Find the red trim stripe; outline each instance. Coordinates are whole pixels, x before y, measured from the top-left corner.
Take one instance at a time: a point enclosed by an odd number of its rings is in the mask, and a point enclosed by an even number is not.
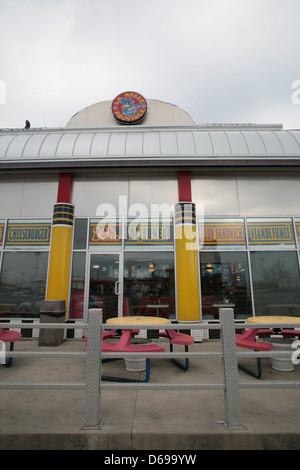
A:
[[[178,186],[179,198],[179,202],[190,202],[192,201],[191,188],[191,177],[190,172],[179,172],[178,175]]]
[[[59,175],[59,181],[57,199],[57,203],[71,203],[72,193],[72,174],[68,173],[63,173]]]

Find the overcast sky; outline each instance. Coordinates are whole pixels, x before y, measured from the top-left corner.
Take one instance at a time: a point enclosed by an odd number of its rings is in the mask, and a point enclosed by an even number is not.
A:
[[[189,113],[196,123],[238,123],[245,122],[268,123],[282,123],[286,129],[300,127],[300,0],[0,0],[0,128],[24,127],[25,119],[30,120],[32,127],[64,127],[72,115],[87,106],[100,101],[113,100],[119,93],[129,90],[139,92],[147,99],[157,99],[175,104]],[[299,92],[291,86],[298,80]]]

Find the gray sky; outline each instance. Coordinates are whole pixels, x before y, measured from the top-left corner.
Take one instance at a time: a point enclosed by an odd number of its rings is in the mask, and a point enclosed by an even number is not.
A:
[[[121,92],[129,90],[139,92],[147,99],[157,99],[175,104],[189,113],[196,123],[238,123],[245,122],[268,123],[282,123],[285,128],[300,128],[300,0],[0,0],[0,128],[24,127],[25,119],[29,119],[32,127],[64,127],[72,115],[87,106],[100,101],[111,100]],[[298,89],[291,88],[294,81],[299,81]]]

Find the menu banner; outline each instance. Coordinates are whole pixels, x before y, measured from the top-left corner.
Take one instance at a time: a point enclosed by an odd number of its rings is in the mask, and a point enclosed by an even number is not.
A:
[[[173,245],[173,222],[156,222],[152,221],[146,222],[132,221],[127,223],[127,236],[125,240],[125,245]]]
[[[248,222],[248,233],[249,245],[268,245],[291,244],[295,244],[294,239],[292,223],[290,222],[271,222],[263,221],[261,222]]]
[[[245,235],[244,224],[241,222],[206,222],[206,221],[199,224],[199,235],[200,243],[204,246],[232,245],[245,245]]]
[[[51,227],[51,223],[9,223],[7,228],[6,241],[6,246],[45,246],[49,245],[50,241]]]
[[[296,235],[298,243],[299,245],[300,243],[300,222],[296,222],[295,224],[296,230]]]
[[[4,235],[5,228],[5,224],[4,223],[0,223],[0,247],[3,243]]]
[[[120,237],[121,229],[121,223],[107,223],[99,222],[97,223],[90,223],[90,231],[89,244],[93,246],[95,245],[99,245],[103,246],[108,245],[122,245],[121,235]]]
[[[173,244],[173,222],[155,222],[151,221],[147,222],[131,221],[126,224],[125,245],[164,245]],[[90,224],[89,237],[89,244],[92,246],[122,245],[122,224],[118,222],[115,223],[95,222]]]

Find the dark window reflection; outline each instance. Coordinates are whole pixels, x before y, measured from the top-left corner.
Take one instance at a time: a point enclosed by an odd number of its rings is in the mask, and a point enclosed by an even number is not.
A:
[[[85,271],[85,264],[86,256],[85,252],[74,252],[73,257],[72,269],[71,288],[70,311],[70,318],[82,319],[84,310],[84,293]]]
[[[3,261],[0,282],[0,317],[13,317],[17,315],[19,317],[37,317],[39,314],[41,303],[45,298],[46,283],[48,259],[48,253],[42,252],[29,252],[25,253],[19,252],[7,252],[3,254]]]
[[[76,249],[84,249],[86,248],[87,236],[87,219],[75,219],[74,230],[74,239],[73,248]]]
[[[250,287],[247,257],[246,253],[220,252],[218,253],[201,253],[200,257],[201,275],[202,319],[219,319],[219,309],[216,305],[222,303],[234,303],[234,314],[236,319],[242,319],[252,315]]]
[[[296,252],[259,252],[251,252],[251,259],[254,299],[256,315],[281,315],[300,316],[300,283],[298,262]]]
[[[92,254],[90,268],[90,279],[89,302],[89,308],[102,308],[103,314],[103,321],[105,322],[109,318],[118,316],[118,295],[117,295],[119,287],[118,283],[119,279],[119,254]]]
[[[173,253],[153,253],[140,253],[126,253],[124,265],[124,311],[131,315],[142,315],[159,316],[169,318],[175,318],[175,293],[174,270],[174,257]]]

